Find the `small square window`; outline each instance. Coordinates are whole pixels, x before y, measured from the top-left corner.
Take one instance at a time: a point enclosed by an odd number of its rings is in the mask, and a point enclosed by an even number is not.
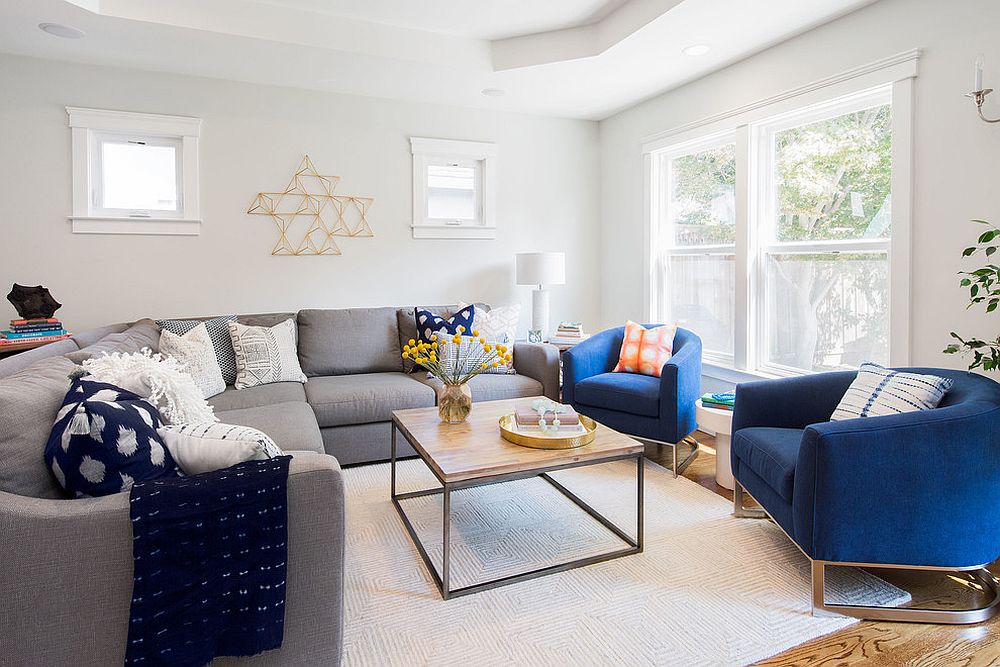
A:
[[[494,212],[496,171],[496,147],[493,143],[419,138],[413,137],[410,144],[413,157],[413,183],[414,201],[412,230],[414,238],[495,238]]]
[[[198,151],[201,120],[197,118],[67,107],[72,137],[73,177],[73,210],[70,218],[74,233],[106,234],[171,234],[192,235],[200,233]]]
[[[140,137],[121,135],[97,135],[97,148],[93,153],[93,211],[98,214],[137,217],[180,217],[182,210],[180,195],[182,179],[182,144],[179,139]]]

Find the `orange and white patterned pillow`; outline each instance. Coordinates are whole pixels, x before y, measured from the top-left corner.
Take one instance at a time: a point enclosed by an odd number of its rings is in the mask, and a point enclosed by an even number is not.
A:
[[[627,372],[660,377],[662,368],[672,355],[672,347],[677,325],[664,325],[648,329],[632,321],[627,321],[619,360],[613,372]]]

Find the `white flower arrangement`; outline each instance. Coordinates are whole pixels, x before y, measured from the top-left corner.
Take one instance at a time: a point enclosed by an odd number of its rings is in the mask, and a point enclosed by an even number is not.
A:
[[[136,353],[108,353],[83,361],[82,366],[95,380],[115,385],[149,400],[159,411],[164,421],[171,424],[217,422],[212,406],[206,401],[191,375],[184,371],[183,365],[172,357],[164,357],[158,353],[154,353],[147,347]]]

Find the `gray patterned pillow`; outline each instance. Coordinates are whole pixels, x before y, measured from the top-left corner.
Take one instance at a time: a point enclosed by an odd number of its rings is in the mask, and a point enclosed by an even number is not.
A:
[[[236,361],[237,373],[234,385],[236,389],[240,389],[280,382],[306,382],[306,377],[301,369],[297,353],[295,320],[289,319],[272,327],[259,327],[243,325],[237,322],[229,322],[228,326]]]
[[[204,323],[212,342],[224,381],[227,385],[235,383],[237,372],[235,355],[227,324],[237,320],[237,315],[228,315],[205,320],[183,320],[171,319],[157,320],[156,324],[162,329],[178,335],[183,335],[196,327],[200,324]]]

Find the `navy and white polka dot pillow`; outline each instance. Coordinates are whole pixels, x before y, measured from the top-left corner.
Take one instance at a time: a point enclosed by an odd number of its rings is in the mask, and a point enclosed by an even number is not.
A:
[[[464,326],[463,335],[471,336],[475,315],[475,305],[469,305],[456,313],[450,318],[443,318],[427,310],[415,308],[415,318],[419,339],[430,344],[432,335],[443,330],[451,334],[458,333],[458,326]]]
[[[178,476],[177,466],[156,430],[162,426],[159,413],[153,405],[135,394],[110,384],[79,377],[73,383],[58,413],[44,453],[45,461],[63,488],[78,497],[107,495],[130,490],[133,483]]]

